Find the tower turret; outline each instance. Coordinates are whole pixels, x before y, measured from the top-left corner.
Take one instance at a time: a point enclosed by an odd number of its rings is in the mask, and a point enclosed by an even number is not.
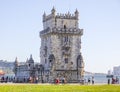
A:
[[[76,8],[75,15],[76,19],[78,19],[79,15],[79,13],[77,9]]]
[[[51,14],[54,15],[55,15],[56,11],[54,7],[53,7],[51,11]]]
[[[30,59],[28,60],[28,64],[30,68],[33,68],[34,66],[34,61],[32,57],[32,53],[30,56]]]
[[[14,64],[16,66],[18,66],[18,61],[16,56]]]
[[[43,17],[43,21],[45,21],[46,17],[46,13],[44,11]]]

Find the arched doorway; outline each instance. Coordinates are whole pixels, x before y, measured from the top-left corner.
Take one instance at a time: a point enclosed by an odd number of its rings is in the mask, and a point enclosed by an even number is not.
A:
[[[84,68],[84,64],[83,59],[81,54],[79,54],[77,58],[77,78],[78,80],[82,78],[83,76]]]
[[[49,68],[52,69],[53,69],[54,64],[55,60],[55,58],[53,54],[51,54],[48,59],[49,59]]]

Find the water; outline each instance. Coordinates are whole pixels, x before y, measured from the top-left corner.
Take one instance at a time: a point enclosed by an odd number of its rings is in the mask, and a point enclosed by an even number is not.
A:
[[[93,76],[94,78],[94,82],[97,83],[106,84],[108,80],[108,78],[106,78],[106,74],[96,74],[92,75],[85,75],[85,77],[84,77],[87,83],[89,77],[90,79],[91,81]]]
[[[94,78],[94,82],[98,84],[107,84],[108,83],[108,79],[107,76],[106,78],[107,74],[92,74],[94,75],[90,74],[89,75],[85,75],[85,77],[84,77],[87,83],[89,77],[92,81],[92,75]],[[119,79],[119,84],[120,82],[120,76],[117,76]],[[112,78],[110,78],[110,84],[112,82]],[[115,76],[114,76],[115,79],[117,77]]]

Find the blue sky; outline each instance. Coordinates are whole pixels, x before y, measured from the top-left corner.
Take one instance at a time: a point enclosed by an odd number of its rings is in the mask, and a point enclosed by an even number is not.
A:
[[[0,0],[0,60],[3,59],[3,60],[14,61],[17,56],[19,61],[26,61],[27,57],[28,59],[31,53],[32,54],[34,59],[36,62],[40,62],[39,52],[40,46],[40,44],[39,31],[43,29],[42,18],[44,11],[48,14],[50,13],[53,6],[56,8],[57,13],[65,13],[69,11],[73,14],[76,9],[77,8],[80,14],[79,15],[79,27],[84,29],[84,34],[82,37],[82,49],[81,49],[84,59],[85,65],[85,69],[86,71],[95,72],[101,72],[105,73],[114,66],[119,66],[120,64],[120,11],[120,0]]]

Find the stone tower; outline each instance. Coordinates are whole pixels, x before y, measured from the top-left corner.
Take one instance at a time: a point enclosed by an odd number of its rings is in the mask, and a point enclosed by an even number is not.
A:
[[[66,78],[67,82],[77,82],[83,78],[84,74],[84,64],[82,56],[80,51],[81,47],[81,37],[83,34],[83,29],[79,29],[79,24],[78,22],[79,18],[79,13],[76,8],[76,12],[75,10],[74,14],[70,14],[70,12],[69,12],[65,14],[56,14],[56,11],[54,7],[53,8],[51,11],[51,14],[47,15],[46,14],[45,12],[43,15],[43,29],[44,30],[40,31],[41,44],[40,51],[40,61],[41,63],[44,67],[44,81],[51,81],[55,78],[60,78],[60,79],[64,77]]]

